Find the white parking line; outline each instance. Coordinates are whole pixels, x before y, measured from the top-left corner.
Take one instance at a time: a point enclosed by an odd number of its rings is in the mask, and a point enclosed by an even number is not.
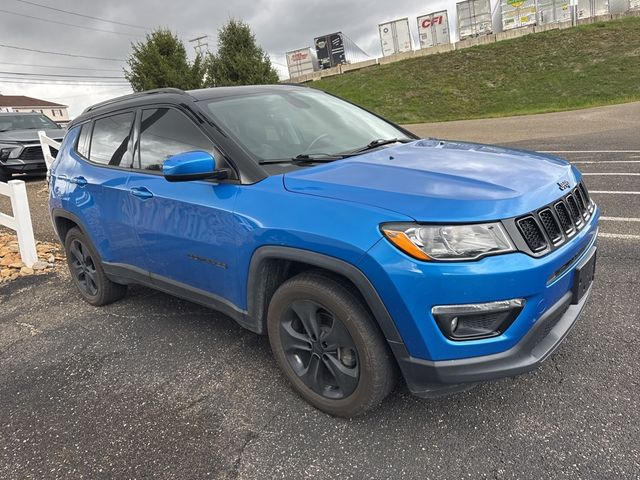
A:
[[[622,239],[633,240],[640,240],[640,235],[621,234],[607,233],[601,232],[597,234],[599,237],[608,238]]]
[[[640,173],[632,173],[622,172],[618,173],[606,172],[598,173],[600,172],[589,172],[587,173],[582,173],[583,176],[640,176]]]
[[[601,215],[600,220],[606,221],[610,221],[631,222],[640,222],[640,218],[634,218],[618,217],[614,217],[602,216]]]
[[[609,194],[630,195],[640,195],[640,192],[636,191],[605,191],[589,190],[590,195],[591,194]]]
[[[573,161],[570,163],[577,164],[613,164],[613,163],[617,164],[634,163],[640,163],[640,160],[620,160],[600,161],[584,160],[586,161],[579,160],[575,160],[577,161]]]

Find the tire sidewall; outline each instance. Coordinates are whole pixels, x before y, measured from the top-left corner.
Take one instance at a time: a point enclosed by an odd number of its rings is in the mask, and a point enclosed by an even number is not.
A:
[[[365,328],[371,328],[368,313],[350,293],[346,292],[340,296],[336,295],[320,281],[315,285],[310,282],[297,282],[294,288],[287,288],[289,282],[285,282],[281,288],[275,293],[270,303],[268,311],[268,332],[273,354],[288,380],[292,383],[297,392],[313,405],[331,414],[342,416],[352,416],[358,414],[364,405],[368,405],[370,397],[374,394],[373,378],[380,373],[375,370],[373,359],[369,356],[372,352],[371,347],[367,345],[367,340],[362,334]],[[290,365],[283,348],[280,333],[280,320],[294,300],[312,300],[320,304],[341,321],[351,336],[357,351],[359,370],[359,378],[357,387],[350,396],[340,399],[329,399],[311,390],[298,376]],[[351,297],[345,303],[345,296]]]
[[[92,244],[84,234],[80,230],[73,228],[67,234],[64,243],[69,271],[74,283],[82,297],[89,303],[94,304],[99,303],[104,293],[104,273],[101,264],[100,258],[97,253]],[[82,289],[78,282],[71,263],[70,248],[71,244],[74,240],[78,240],[84,247],[88,249],[96,269],[97,291],[96,295],[90,295]]]

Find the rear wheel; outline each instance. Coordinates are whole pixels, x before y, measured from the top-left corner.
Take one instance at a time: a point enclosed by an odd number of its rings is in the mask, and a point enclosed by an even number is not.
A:
[[[104,272],[97,253],[88,238],[78,228],[71,228],[65,237],[65,246],[67,261],[72,278],[84,300],[95,306],[105,305],[121,299],[126,293],[127,287],[110,281]]]
[[[268,326],[271,348],[280,367],[296,391],[316,408],[336,416],[349,417],[358,415],[379,404],[391,391],[395,382],[395,373],[391,356],[385,341],[367,310],[352,292],[330,277],[320,272],[310,272],[300,274],[281,285],[270,302],[268,314]]]

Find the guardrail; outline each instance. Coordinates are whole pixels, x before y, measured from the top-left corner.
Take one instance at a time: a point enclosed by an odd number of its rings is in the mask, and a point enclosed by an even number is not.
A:
[[[13,216],[8,215],[0,212],[0,224],[6,227],[16,231],[18,240],[19,252],[23,263],[28,267],[32,267],[38,260],[36,246],[30,212],[25,182],[20,180],[10,180],[8,183],[0,182],[0,195],[4,195],[10,198]]]
[[[51,165],[55,159],[51,154],[50,147],[54,148],[59,151],[61,144],[58,142],[46,136],[45,131],[38,131],[38,135],[40,142],[41,147],[47,169],[48,170],[50,169]]]

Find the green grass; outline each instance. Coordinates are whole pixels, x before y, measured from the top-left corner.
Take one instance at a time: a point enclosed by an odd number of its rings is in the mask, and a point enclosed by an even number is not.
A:
[[[640,17],[629,17],[614,21],[586,25],[564,30],[554,30],[452,52],[411,59],[386,65],[379,65],[313,82],[310,86],[331,92],[365,107],[399,123],[414,123],[541,113],[574,109],[640,100]]]

